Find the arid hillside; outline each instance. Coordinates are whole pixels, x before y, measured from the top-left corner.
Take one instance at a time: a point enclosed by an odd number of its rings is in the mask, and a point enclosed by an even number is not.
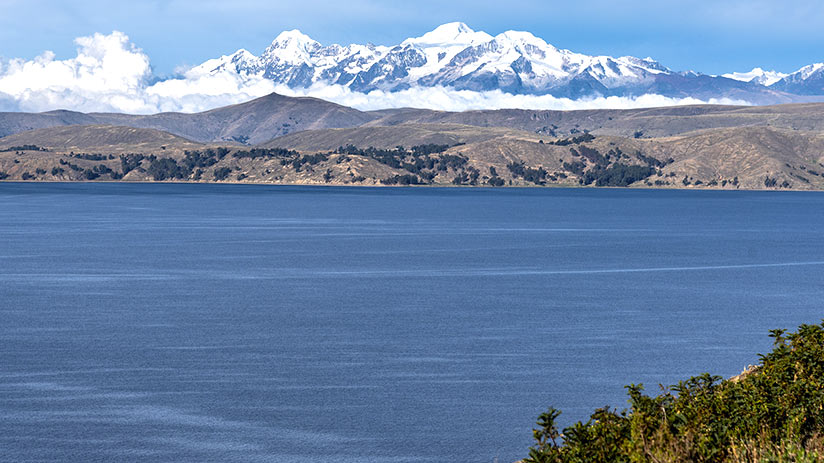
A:
[[[297,98],[272,94],[247,102],[199,113],[165,113],[150,115],[137,115],[98,113],[86,114],[68,111],[55,111],[44,113],[0,113],[0,137],[42,128],[72,125],[112,125],[161,130],[194,141],[204,143],[233,143],[253,146],[262,144],[276,138],[308,130],[334,129],[364,127],[385,127],[414,124],[442,124],[511,129],[533,133],[546,137],[562,137],[588,132],[598,135],[612,135],[630,138],[653,138],[666,137],[707,129],[758,127],[803,131],[824,131],[824,103],[791,104],[770,106],[736,106],[702,105],[622,110],[590,110],[568,111],[511,109],[450,112],[406,108],[375,111],[362,111],[314,98]]]
[[[0,179],[8,181],[137,181],[246,182],[284,184],[489,186],[540,186],[751,189],[824,189],[824,137],[818,132],[756,126],[698,130],[665,137],[630,137],[581,133],[559,137],[508,128],[429,123],[305,131],[280,137],[253,148],[236,143],[200,144],[159,130],[103,125],[53,127],[21,133],[0,139]]]

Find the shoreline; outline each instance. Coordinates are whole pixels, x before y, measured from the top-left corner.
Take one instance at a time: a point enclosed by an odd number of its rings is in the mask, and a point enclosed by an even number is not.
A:
[[[487,185],[479,185],[475,186],[467,185],[441,184],[411,185],[350,184],[320,183],[283,183],[222,181],[224,182],[162,181],[119,181],[115,180],[87,181],[55,180],[16,180],[0,180],[0,185],[5,184],[92,184],[175,185],[231,185],[301,187],[315,187],[326,188],[330,187],[349,188],[390,189],[472,189],[495,190],[543,190],[563,189],[578,190],[609,190],[632,191],[671,191],[732,192],[738,192],[815,193],[822,193],[824,189],[796,189],[786,188],[778,189],[760,188],[756,189],[748,188],[674,188],[641,186],[635,187],[579,185],[508,185],[496,187]]]

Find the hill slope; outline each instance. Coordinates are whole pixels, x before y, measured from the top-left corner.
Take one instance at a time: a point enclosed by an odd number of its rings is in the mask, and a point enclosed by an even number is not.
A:
[[[562,137],[586,131],[601,135],[613,135],[627,137],[666,137],[703,129],[755,126],[804,131],[824,131],[824,103],[817,103],[753,107],[704,105],[622,110],[555,111],[510,109],[457,112],[448,112],[405,108],[365,112],[312,98],[295,98],[272,94],[248,102],[196,114],[166,113],[144,116],[120,114],[86,114],[63,111],[36,114],[22,113],[0,113],[0,137],[29,130],[54,126],[103,124],[158,129],[198,142],[236,143],[252,145],[265,143],[276,137],[303,131],[331,128],[384,127],[406,124],[453,124],[481,127],[499,127],[537,133],[545,137]]]
[[[819,133],[756,126],[701,130],[669,137],[643,138],[581,134],[560,139],[512,129],[448,125],[406,125],[308,131],[277,138],[261,147],[205,146],[157,130],[107,126],[77,126],[41,129],[0,139],[0,168],[0,180],[51,180],[234,181],[270,183],[467,185],[472,186],[525,186],[548,185],[571,186],[624,186],[674,188],[779,189],[824,189],[824,137]]]
[[[536,138],[535,134],[518,130],[498,127],[480,127],[456,124],[411,124],[388,126],[374,126],[345,129],[329,129],[305,131],[279,137],[260,146],[286,148],[309,152],[332,150],[341,146],[352,145],[360,147],[370,147],[389,149],[399,146],[412,147],[410,146],[430,144],[454,146],[460,144],[475,143],[501,137],[519,137]]]
[[[457,112],[447,112],[424,110],[394,110],[379,112],[380,117],[366,124],[373,126],[387,126],[408,123],[448,123],[490,127],[505,127],[534,132],[551,136],[563,136],[584,131],[605,135],[658,137],[674,135],[704,129],[750,126],[757,126],[810,131],[824,130],[824,103],[770,106],[734,106],[702,105],[620,110],[545,111],[515,109]]]
[[[314,98],[294,98],[272,94],[243,103],[194,114],[178,113],[163,113],[152,115],[135,115],[108,113],[97,113],[87,114],[65,111],[57,111],[46,113],[0,113],[0,137],[35,129],[58,126],[103,124],[162,130],[195,141],[252,144],[262,143],[277,136],[304,130],[335,127],[355,127],[369,122],[379,116]]]
[[[116,114],[90,114],[100,123],[159,129],[194,140],[204,142],[237,142],[245,144],[258,144],[269,140],[277,136],[304,130],[335,127],[352,127],[361,125],[375,118],[370,114],[315,98],[299,98],[287,97],[274,93],[248,102],[194,114],[172,113],[164,113],[146,116],[139,116]]]
[[[90,125],[82,126],[74,125],[45,128],[8,136],[0,139],[0,149],[5,149],[27,145],[33,145],[53,151],[62,152],[124,153],[131,152],[156,152],[170,150],[196,149],[203,145],[159,130],[107,125]]]
[[[98,121],[94,116],[77,112],[60,110],[42,113],[32,113],[0,112],[0,138],[14,134],[42,128],[72,125],[89,125],[98,123]]]

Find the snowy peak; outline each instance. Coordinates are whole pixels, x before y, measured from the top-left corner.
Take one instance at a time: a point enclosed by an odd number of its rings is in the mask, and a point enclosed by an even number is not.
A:
[[[815,74],[824,69],[824,63],[816,63],[804,67],[799,70],[796,73],[792,74],[798,77],[796,78],[803,80],[808,79]]]
[[[323,46],[298,30],[285,31],[257,58],[245,51],[205,63],[201,67],[217,72],[222,70],[259,75],[274,82],[294,87],[308,87],[318,84],[344,85],[355,91],[368,92],[373,90],[396,91],[416,86],[440,86],[471,90],[501,90],[514,93],[553,94],[568,95],[564,87],[577,80],[587,81],[577,92],[603,93],[634,80],[642,80],[651,75],[671,72],[654,61],[628,57],[616,59],[609,57],[593,57],[559,49],[526,31],[508,31],[495,36],[474,30],[462,22],[453,22],[442,25],[419,37],[408,39],[394,47],[377,47],[369,45]]]
[[[289,31],[285,31],[279,34],[269,47],[265,50],[262,57],[275,61],[287,63],[305,63],[311,60],[311,55],[323,47],[320,44],[296,29]]]
[[[629,56],[624,56],[616,60],[630,65],[639,67],[652,74],[667,74],[672,72],[670,69],[662,65],[650,57],[642,59]]]
[[[736,72],[724,74],[721,76],[731,79],[746,82],[756,83],[765,86],[769,86],[779,81],[787,76],[787,74],[774,71],[767,71],[759,67],[755,67],[752,71],[746,72]]]
[[[187,74],[194,74],[194,75],[215,73],[222,71],[227,71],[240,74],[248,71],[257,65],[258,58],[247,50],[241,49],[230,55],[225,55],[218,58],[209,60],[189,70]]]
[[[544,40],[537,37],[531,33],[524,31],[515,31],[511,30],[500,34],[495,37],[495,40],[501,43],[522,44],[531,45],[542,48],[549,47],[554,50],[556,48],[548,44]]]
[[[466,46],[486,42],[492,39],[490,35],[484,32],[477,32],[462,22],[454,22],[442,25],[420,37],[407,39],[401,45],[412,44],[422,46]]]
[[[771,89],[802,95],[824,95],[824,63],[816,63],[803,67],[795,72],[784,77],[770,86]]]
[[[303,34],[300,30],[295,29],[288,31],[284,31],[279,34],[272,43],[272,47],[279,48],[286,48],[292,46],[303,47],[319,45],[319,43],[310,38],[308,35]]]
[[[707,99],[752,95],[751,101],[766,101],[781,92],[800,94],[824,94],[824,64],[811,65],[790,76],[757,68],[748,73],[731,73],[721,77],[709,76],[694,72],[674,72],[651,58],[591,56],[557,48],[531,33],[523,31],[506,31],[495,36],[473,29],[461,22],[452,22],[393,46],[353,45],[343,46],[335,44],[324,46],[298,30],[281,32],[259,57],[245,50],[206,62],[189,72],[234,72],[242,78],[263,78],[291,88],[308,88],[316,86],[339,85],[356,92],[368,93],[374,91],[395,92],[418,87],[443,87],[457,90],[484,91],[496,90],[514,94],[549,95],[568,98],[623,96],[634,97],[646,94]]]

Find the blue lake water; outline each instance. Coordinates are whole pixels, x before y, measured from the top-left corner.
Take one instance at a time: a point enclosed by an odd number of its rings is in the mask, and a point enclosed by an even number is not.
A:
[[[535,418],[550,404],[563,410],[563,425],[585,417],[598,406],[626,406],[625,384],[643,382],[649,390],[704,372],[733,376],[771,348],[767,330],[820,322],[824,312],[824,193],[597,190],[589,189],[393,189],[201,185],[1,183],[0,188],[0,461],[24,461],[511,462],[526,455]]]

